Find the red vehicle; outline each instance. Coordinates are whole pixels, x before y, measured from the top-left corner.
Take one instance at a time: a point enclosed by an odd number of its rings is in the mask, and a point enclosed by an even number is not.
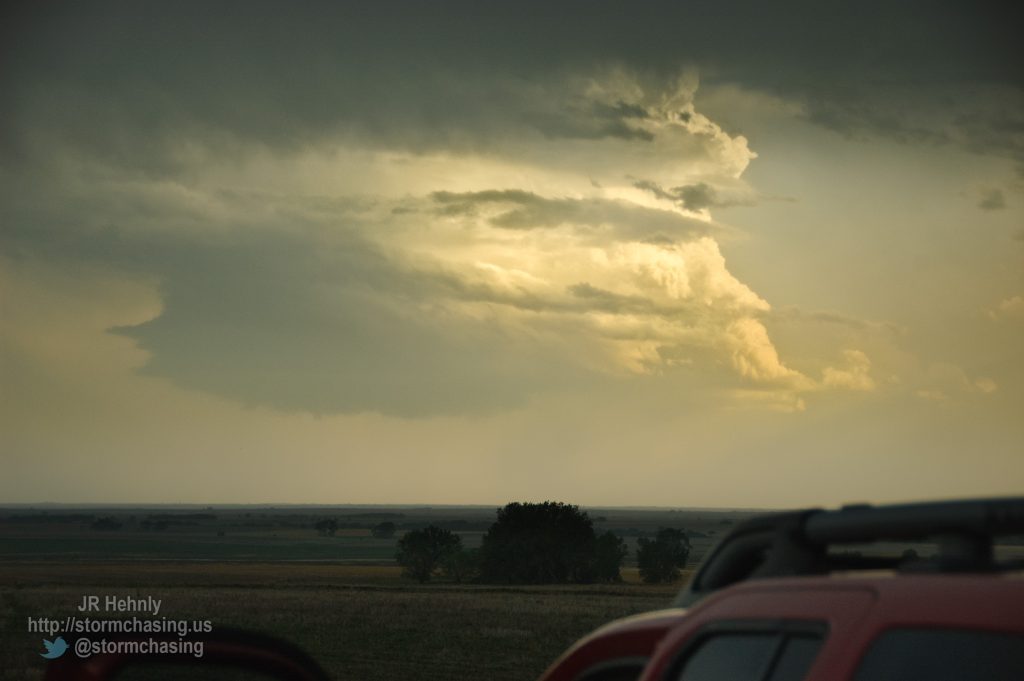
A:
[[[679,607],[615,621],[581,640],[552,665],[540,681],[1007,681],[1024,679],[1024,575],[1021,561],[998,561],[993,550],[994,537],[1024,533],[1024,498],[880,507],[849,507],[836,511],[809,511],[758,517],[734,529],[704,562],[677,601]],[[874,541],[937,541],[936,554],[922,559],[912,552],[871,556],[848,550]]]

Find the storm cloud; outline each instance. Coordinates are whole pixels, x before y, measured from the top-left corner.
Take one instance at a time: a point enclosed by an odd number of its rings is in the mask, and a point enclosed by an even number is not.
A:
[[[180,4],[143,8],[130,2],[93,6],[11,7],[4,46],[4,102],[5,252],[16,258],[84,262],[156,281],[163,311],[148,322],[114,329],[149,354],[142,372],[241,402],[316,413],[371,411],[415,417],[520,405],[551,383],[594,380],[607,372],[651,373],[708,353],[745,380],[802,392],[844,383],[835,371],[819,382],[786,365],[760,318],[771,306],[728,270],[718,242],[731,232],[708,218],[709,209],[751,204],[753,195],[739,178],[756,155],[741,134],[728,131],[700,111],[694,99],[702,77],[776,91],[804,103],[807,119],[842,132],[870,129],[912,143],[948,143],[948,134],[910,127],[875,106],[873,95],[851,101],[846,83],[870,82],[881,75],[939,81],[936,71],[956,57],[961,77],[991,76],[1002,93],[1016,78],[988,53],[971,52],[988,20],[962,9],[929,12],[924,27],[950,39],[944,50],[913,42],[875,61],[864,58],[865,35],[883,35],[885,18],[921,22],[908,8],[883,10],[875,26],[844,10],[826,14],[814,7],[784,17],[754,2],[731,9],[701,8],[698,22],[679,4],[570,3],[521,7],[450,3],[441,13],[415,2],[389,7],[336,4],[283,10],[272,3]],[[995,148],[986,132],[1017,134],[1005,120],[957,109],[964,142],[984,154]]]
[[[462,502],[538,496],[631,504],[814,504],[922,493],[1003,491],[1020,465],[1022,399],[1019,250],[1023,168],[1020,8],[1006,3],[590,2],[214,3],[5,3],[0,20],[0,396],[7,500],[77,500]]]

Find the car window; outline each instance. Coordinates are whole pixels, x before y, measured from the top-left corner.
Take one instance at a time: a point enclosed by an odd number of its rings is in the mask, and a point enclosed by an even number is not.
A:
[[[711,636],[704,640],[685,662],[677,681],[758,681],[762,679],[772,659],[779,642],[779,634],[772,632],[767,633],[730,633]]]
[[[976,631],[941,629],[892,629],[880,636],[867,652],[858,669],[855,681],[917,681],[924,678],[930,681],[962,681],[966,679],[982,679],[986,681],[1019,681],[1024,678],[1024,636]]]
[[[760,628],[753,630],[718,631],[701,639],[687,652],[669,677],[678,681],[801,681],[807,674],[822,644],[824,626],[806,624],[798,628],[790,626]]]
[[[818,637],[806,636],[789,636],[770,676],[770,681],[800,681],[805,678],[822,644],[822,640]]]

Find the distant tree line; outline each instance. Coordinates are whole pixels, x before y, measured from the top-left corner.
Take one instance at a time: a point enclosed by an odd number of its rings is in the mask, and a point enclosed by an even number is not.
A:
[[[313,528],[322,536],[335,536],[339,529],[366,529],[364,525],[356,528],[347,527],[340,524],[332,518],[318,520],[313,524]],[[376,538],[387,539],[393,537],[397,528],[394,522],[386,521],[377,524],[369,528],[372,536]]]
[[[50,513],[46,511],[33,514],[16,514],[8,515],[5,519],[6,522],[17,523],[70,523],[91,522],[97,517],[93,514],[79,513]]]
[[[146,519],[141,522],[140,526],[143,530],[164,531],[169,527],[170,523],[165,520],[152,520]]]
[[[12,515],[5,518],[5,522],[20,523],[77,523],[87,524],[93,530],[112,531],[136,525],[136,515],[101,515],[81,513],[50,513],[45,512],[29,515]],[[182,513],[178,514],[147,514],[137,525],[144,530],[164,530],[173,525],[186,526],[197,526],[202,523],[217,521],[217,515],[208,513]]]
[[[577,506],[549,501],[541,503],[511,503],[498,510],[496,520],[487,531],[478,550],[463,548],[461,537],[450,530],[433,525],[406,532],[398,543],[396,558],[408,577],[424,582],[439,573],[457,582],[470,581],[517,584],[621,582],[621,566],[628,552],[625,542],[612,531],[596,534],[591,518]],[[662,529],[654,539],[640,538],[637,555],[641,578],[647,583],[670,582],[678,578],[689,555],[690,545],[685,532],[675,529]]]
[[[100,517],[94,520],[91,524],[92,529],[103,531],[111,531],[120,529],[123,524],[111,516],[103,516],[105,517]]]

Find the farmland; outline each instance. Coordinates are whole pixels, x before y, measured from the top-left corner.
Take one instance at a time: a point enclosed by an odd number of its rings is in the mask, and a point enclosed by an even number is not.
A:
[[[160,616],[190,620],[210,619],[214,627],[255,629],[294,641],[304,648],[336,679],[533,679],[575,639],[611,619],[666,606],[679,585],[641,585],[630,553],[621,584],[517,586],[448,583],[442,580],[419,586],[404,578],[393,560],[396,539],[406,530],[432,523],[457,531],[466,546],[476,546],[494,516],[494,508],[350,508],[346,507],[136,508],[0,509],[0,679],[41,679],[40,635],[26,633],[27,617],[62,618],[72,613],[84,595],[152,596],[164,601]],[[695,561],[720,532],[747,513],[590,508],[597,530],[613,529],[634,548],[636,537],[665,526],[682,527],[693,533]],[[330,517],[339,525],[333,537],[320,534],[313,527],[317,520]],[[372,528],[380,522],[393,522],[398,529],[392,538],[373,537]]]

